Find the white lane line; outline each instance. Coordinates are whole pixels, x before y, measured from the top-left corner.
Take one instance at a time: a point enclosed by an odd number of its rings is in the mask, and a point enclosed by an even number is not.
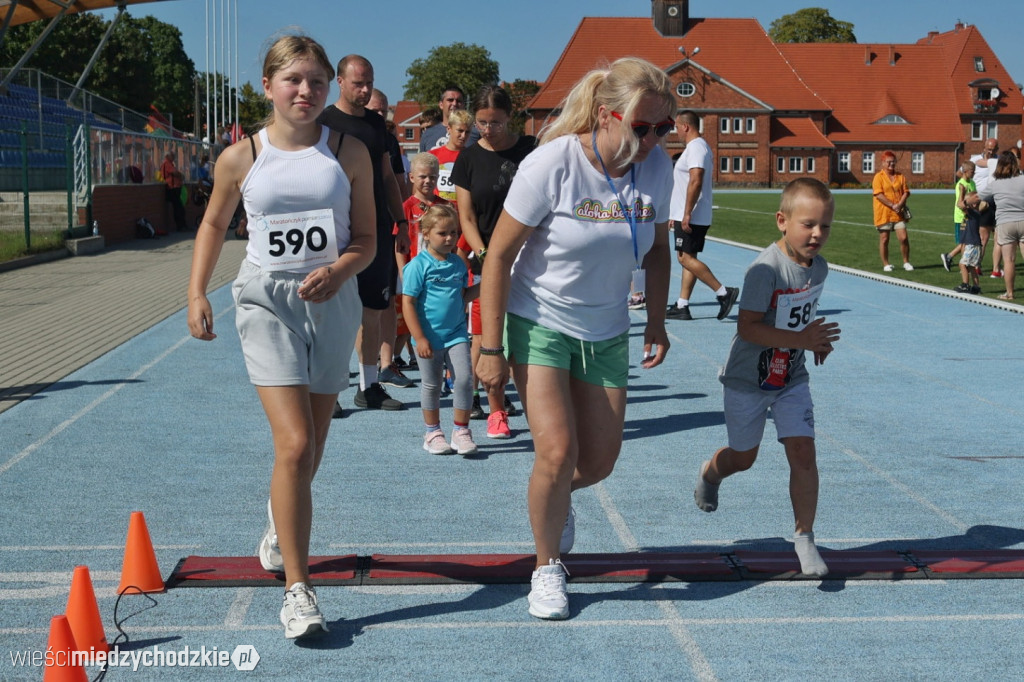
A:
[[[331,628],[368,630],[430,630],[563,628],[576,629],[599,628],[671,627],[678,625],[690,627],[715,628],[741,626],[820,625],[970,623],[1001,623],[1024,622],[1024,613],[1005,613],[1001,614],[936,614],[920,616],[903,615],[881,616],[813,617],[727,618],[613,619],[589,621],[578,618],[560,621],[477,621],[471,622],[437,621],[418,623],[402,622],[359,625],[359,619],[331,623]],[[281,625],[241,625],[231,628],[219,624],[193,625],[168,624],[164,625],[132,627],[132,634],[219,633],[268,631],[275,632],[280,630]],[[0,635],[47,635],[48,628],[35,627],[31,628],[0,628]]]
[[[696,678],[705,682],[716,682],[718,678],[714,673],[710,663],[704,655],[700,647],[689,631],[675,603],[667,600],[658,599],[656,603],[658,607],[667,618],[664,624],[687,656],[693,673]],[[604,485],[598,483],[592,487],[609,521],[626,551],[634,552],[639,550],[639,545]]]
[[[844,446],[826,434],[819,434],[819,438],[824,437],[833,442],[842,453],[853,459],[908,497],[951,525],[960,533],[966,533],[970,526],[924,497],[908,486],[870,462],[864,457],[850,448]]]
[[[253,600],[256,591],[256,587],[244,587],[236,590],[236,595],[229,608],[224,621],[224,627],[231,628],[242,626]]]
[[[23,449],[23,450],[0,465],[0,476],[58,435],[67,429],[125,387],[129,385],[178,349],[193,337],[185,336],[151,361],[141,367],[118,384],[114,386],[70,417],[59,424],[41,438]],[[231,310],[230,306],[215,317],[219,318]]]

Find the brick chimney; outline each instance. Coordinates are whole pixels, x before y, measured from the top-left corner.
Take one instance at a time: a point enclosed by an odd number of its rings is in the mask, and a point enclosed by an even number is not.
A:
[[[683,37],[688,29],[689,20],[688,0],[652,0],[652,16],[655,29],[664,37]]]

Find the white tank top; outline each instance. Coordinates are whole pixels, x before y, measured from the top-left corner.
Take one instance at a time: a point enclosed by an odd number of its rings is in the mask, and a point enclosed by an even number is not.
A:
[[[330,129],[322,125],[321,137],[316,145],[298,151],[286,151],[271,146],[265,128],[258,132],[262,148],[241,185],[242,202],[249,221],[250,238],[247,248],[247,260],[257,266],[261,265],[257,240],[260,236],[254,233],[265,217],[301,213],[322,209],[333,210],[336,241],[339,254],[351,241],[350,222],[351,186],[343,169],[327,143]],[[313,270],[316,266],[287,270],[291,272],[305,273]]]

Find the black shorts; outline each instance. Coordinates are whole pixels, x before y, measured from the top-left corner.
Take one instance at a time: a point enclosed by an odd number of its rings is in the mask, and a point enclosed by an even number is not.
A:
[[[994,228],[996,224],[996,209],[994,201],[989,201],[985,211],[978,212],[978,217],[979,227]]]
[[[678,221],[669,221],[673,229],[675,249],[678,253],[686,253],[690,255],[695,255],[704,250],[706,235],[711,226],[706,226],[690,225],[691,232],[687,232],[683,231]]]
[[[360,299],[364,308],[375,310],[385,310],[389,308],[397,281],[397,265],[395,259],[395,238],[392,233],[393,227],[389,226],[385,228],[380,226],[377,232],[377,246],[375,258],[368,267],[357,275],[358,290]]]

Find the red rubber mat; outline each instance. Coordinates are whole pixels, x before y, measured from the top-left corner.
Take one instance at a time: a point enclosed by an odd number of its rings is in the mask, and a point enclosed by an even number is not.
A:
[[[384,555],[376,554],[371,557],[365,584],[427,584],[450,583],[528,583],[534,566],[534,556],[518,554],[472,555]]]
[[[945,579],[962,578],[1024,578],[1024,550],[993,549],[995,550],[967,550],[951,551],[931,550],[927,551],[912,550],[908,553],[931,575]]]
[[[569,554],[563,560],[569,572],[571,582],[624,582],[766,580],[816,580],[800,574],[798,560],[794,552],[762,552],[739,550],[719,554],[654,552],[590,554]],[[310,566],[312,580],[319,585],[420,584],[470,583],[477,584],[528,583],[534,564],[534,555],[513,554],[429,555],[377,555],[367,557],[354,555],[311,557]],[[821,551],[830,571],[824,580],[893,580],[939,578],[1024,578],[1024,550],[994,550],[946,551]],[[192,555],[181,560],[167,580],[167,587],[280,586],[284,576],[264,571],[256,557],[205,557]]]
[[[893,551],[824,551],[819,552],[829,568],[829,574],[823,579],[864,579],[887,580],[919,578],[927,578],[926,574],[900,553]],[[781,580],[798,579],[821,580],[800,574],[799,560],[794,552],[761,552],[737,550],[733,554],[745,579],[754,580]]]
[[[615,554],[570,554],[562,558],[572,582],[638,582],[739,580],[740,576],[722,555],[705,553],[619,553]],[[534,565],[534,555],[467,555],[401,556],[373,555],[365,584],[374,583],[411,584],[457,582],[480,583],[524,583],[529,581]]]
[[[260,564],[258,557],[206,557],[193,555],[184,558],[178,563],[167,582],[167,587],[279,586],[283,584],[283,573],[273,573],[265,571]],[[350,585],[359,583],[359,558],[355,555],[310,557],[310,574],[317,585]]]

